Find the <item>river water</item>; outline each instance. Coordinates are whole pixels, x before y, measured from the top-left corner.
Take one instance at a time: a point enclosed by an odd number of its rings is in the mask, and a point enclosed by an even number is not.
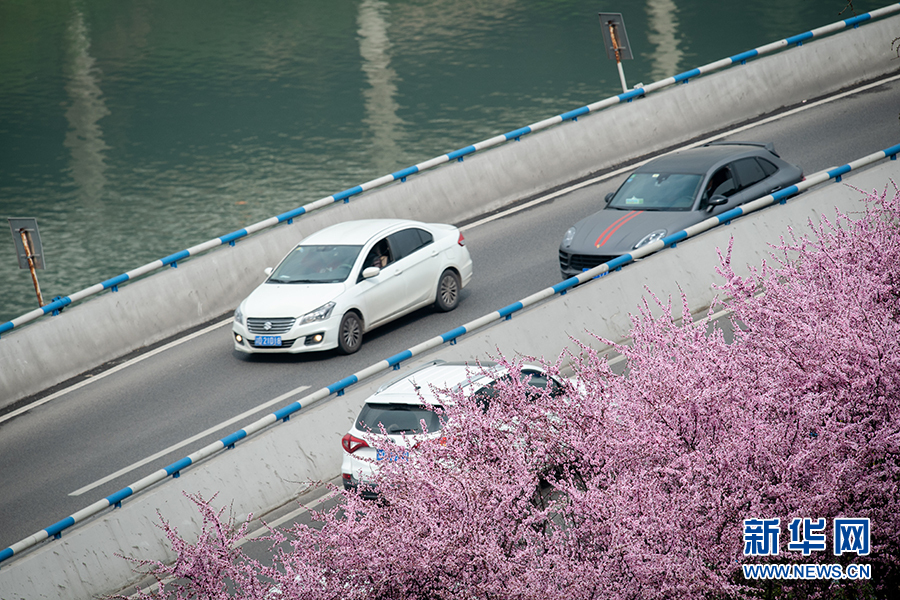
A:
[[[833,0],[648,0],[617,5],[577,0],[405,0],[305,0],[301,1],[177,0],[0,0],[0,218],[37,217],[47,269],[37,272],[45,301],[72,293],[149,262],[388,173],[622,92],[618,71],[603,49],[598,11],[622,13],[635,59],[623,63],[628,86],[659,80],[721,58],[883,6],[885,2]],[[29,272],[19,270],[11,237],[0,234],[0,320],[1,324],[38,306]]]

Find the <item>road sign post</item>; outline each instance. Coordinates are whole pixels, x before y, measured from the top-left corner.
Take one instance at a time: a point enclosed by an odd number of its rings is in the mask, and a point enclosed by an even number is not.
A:
[[[616,61],[623,92],[628,92],[622,64],[622,60],[632,59],[633,57],[628,40],[622,15],[619,13],[599,13],[602,34],[608,57]]]
[[[40,306],[44,305],[40,288],[35,269],[44,269],[44,262],[41,241],[36,218],[8,218],[20,269],[29,269]]]

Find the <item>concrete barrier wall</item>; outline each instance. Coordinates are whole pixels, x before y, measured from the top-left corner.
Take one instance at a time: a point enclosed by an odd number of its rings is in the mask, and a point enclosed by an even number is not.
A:
[[[717,73],[552,128],[428,172],[297,219],[293,225],[284,225],[160,272],[69,308],[57,317],[46,317],[0,338],[0,408],[130,352],[169,337],[232,310],[262,278],[261,268],[273,264],[302,237],[333,223],[353,218],[394,217],[458,223],[628,160],[694,139],[703,132],[720,129],[900,69],[890,43],[900,29],[899,15]],[[160,256],[177,250],[161,247]]]
[[[0,567],[0,599],[82,599],[112,593],[138,578],[119,555],[162,560],[174,558],[157,527],[157,510],[184,533],[199,530],[200,518],[185,493],[209,497],[217,493],[216,505],[230,506],[241,521],[250,513],[260,515],[295,498],[305,489],[305,482],[331,480],[339,474],[342,454],[340,438],[348,430],[363,402],[384,380],[396,374],[392,373],[352,387],[344,396],[335,397],[242,443],[232,450],[185,470],[179,479],[172,479],[67,532],[60,541],[50,541]],[[694,312],[705,311],[716,294],[711,285],[716,279],[717,249],[725,249],[734,237],[733,264],[740,275],[748,272],[746,265],[758,265],[769,256],[769,243],[776,243],[791,227],[802,233],[810,220],[817,222],[823,214],[833,221],[835,207],[845,212],[861,210],[864,194],[850,186],[866,190],[894,190],[891,180],[900,183],[900,161],[887,161],[845,180],[845,184],[831,183],[802,195],[783,206],[774,206],[686,241],[547,302],[517,314],[509,323],[502,321],[485,330],[464,336],[457,345],[447,345],[404,366],[404,373],[431,359],[468,360],[502,353],[507,356],[532,355],[554,360],[565,349],[578,353],[569,336],[591,343],[595,340],[588,332],[613,340],[623,340],[630,328],[630,315],[646,295],[645,286],[660,298],[678,298],[683,290]]]

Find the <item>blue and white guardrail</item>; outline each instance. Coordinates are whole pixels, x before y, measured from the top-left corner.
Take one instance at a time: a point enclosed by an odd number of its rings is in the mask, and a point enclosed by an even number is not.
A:
[[[58,314],[60,310],[73,303],[108,290],[117,291],[119,285],[167,266],[176,267],[178,262],[225,244],[234,245],[236,241],[249,235],[285,222],[292,223],[294,218],[340,201],[349,202],[350,197],[399,180],[404,181],[409,176],[454,160],[462,161],[467,155],[514,140],[518,141],[520,137],[570,120],[575,121],[580,116],[604,109],[679,83],[686,83],[692,78],[738,64],[744,64],[747,60],[792,46],[800,46],[805,41],[840,31],[900,11],[900,2],[859,16],[844,20],[750,50],[635,89],[488,139],[356,186],[246,227],[147,264],[52,302],[0,325],[0,336],[22,325],[47,314]]]
[[[262,418],[245,428],[233,433],[97,502],[42,530],[0,551],[0,563],[50,537],[59,538],[64,530],[112,506],[119,507],[123,500],[169,477],[179,477],[181,470],[226,448],[233,448],[237,442],[279,421],[286,421],[303,408],[307,408],[335,394],[342,395],[349,386],[374,376],[390,368],[399,369],[400,363],[446,343],[455,343],[456,339],[502,319],[510,319],[513,314],[557,294],[563,294],[576,285],[587,282],[633,261],[668,247],[675,247],[678,242],[776,203],[784,204],[786,199],[812,187],[830,180],[840,181],[842,176],[851,171],[887,158],[895,161],[900,149],[900,143],[842,166],[816,173],[799,183],[720,214],[598,266],[433,338],[363,369]]]

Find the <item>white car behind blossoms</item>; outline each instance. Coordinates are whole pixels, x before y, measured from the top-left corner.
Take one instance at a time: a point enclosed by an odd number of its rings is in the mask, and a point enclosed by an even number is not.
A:
[[[445,424],[442,408],[448,397],[458,393],[472,397],[485,411],[496,392],[495,384],[512,376],[506,366],[492,362],[482,362],[476,365],[459,362],[446,362],[438,360],[382,385],[366,402],[350,431],[342,437],[343,454],[342,469],[343,487],[349,490],[359,490],[366,497],[377,497],[372,479],[385,461],[404,460],[416,446],[427,440],[437,440],[441,443],[447,443],[443,431]],[[545,373],[539,366],[525,364],[520,366],[520,379],[537,390],[549,389],[551,395],[561,394],[565,387],[562,381]]]

